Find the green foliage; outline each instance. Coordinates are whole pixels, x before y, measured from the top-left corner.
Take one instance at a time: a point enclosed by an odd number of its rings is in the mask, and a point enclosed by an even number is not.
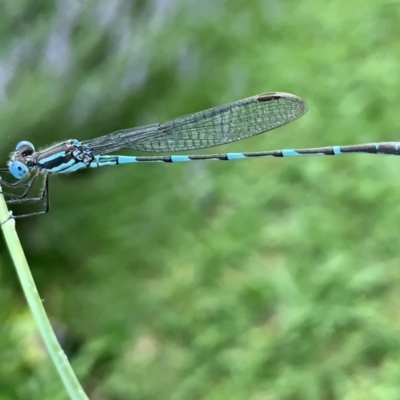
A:
[[[398,315],[400,277],[397,223],[400,217],[397,158],[364,155],[289,159],[257,159],[224,163],[133,165],[51,177],[51,212],[43,217],[17,221],[18,230],[45,305],[83,384],[91,399],[225,399],[236,400],[311,399],[399,399],[400,343]],[[260,137],[222,147],[220,151],[255,150],[398,140],[400,92],[399,6],[392,1],[246,1],[60,2],[19,0],[5,3],[0,18],[0,108],[2,160],[19,140],[30,140],[38,147],[69,138],[86,139],[131,126],[160,121],[266,91],[288,91],[305,98],[310,110],[301,120]],[[3,248],[0,287],[0,399],[65,399],[62,386],[38,341],[7,254]]]

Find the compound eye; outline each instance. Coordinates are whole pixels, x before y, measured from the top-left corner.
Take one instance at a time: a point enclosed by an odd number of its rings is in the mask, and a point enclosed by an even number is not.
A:
[[[19,161],[14,161],[10,163],[9,168],[10,173],[17,179],[22,179],[28,175],[29,171],[28,167],[26,165]]]
[[[18,151],[20,154],[25,155],[32,155],[35,150],[34,146],[31,142],[27,141],[21,141],[16,145],[15,150]]]

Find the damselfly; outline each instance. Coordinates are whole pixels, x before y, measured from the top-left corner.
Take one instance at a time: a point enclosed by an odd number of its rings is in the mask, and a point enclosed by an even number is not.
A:
[[[166,162],[170,163],[200,160],[229,160],[253,157],[280,157],[310,155],[333,155],[351,153],[366,153],[399,154],[397,142],[390,142],[355,145],[297,149],[287,149],[253,152],[208,154],[196,155],[167,155],[143,156],[105,155],[123,148],[149,152],[169,152],[184,151],[212,147],[251,137],[284,125],[302,116],[307,110],[306,102],[293,94],[276,92],[271,92],[258,95],[217,107],[173,119],[163,124],[155,124],[117,131],[94,139],[83,141],[71,139],[37,151],[30,141],[19,141],[10,157],[7,170],[18,180],[13,183],[1,180],[1,185],[13,188],[24,187],[22,195],[6,193],[8,204],[16,204],[43,201],[43,210],[14,217],[24,217],[46,213],[49,209],[49,201],[48,178],[50,174],[68,173],[87,168],[95,168],[104,166],[142,162]],[[38,197],[28,197],[29,192],[41,174],[44,180]]]

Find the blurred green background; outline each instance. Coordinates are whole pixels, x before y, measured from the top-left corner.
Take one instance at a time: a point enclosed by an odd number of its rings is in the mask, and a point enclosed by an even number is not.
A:
[[[226,163],[144,164],[84,171],[50,178],[51,210],[46,216],[17,221],[17,227],[45,306],[89,398],[102,400],[227,399],[233,400],[318,399],[400,399],[400,216],[399,159],[390,157],[357,155],[353,156],[256,159]],[[144,1],[12,0],[0,5],[0,148],[3,165],[18,140],[30,140],[39,148],[68,138],[87,139],[127,127],[158,122],[267,91],[287,91],[305,98],[310,110],[302,119],[265,135],[219,148],[218,151],[242,151],[400,140],[400,5],[398,1],[236,0],[162,0]],[[2,244],[0,265],[0,399],[67,399],[61,383],[40,342],[7,251]]]

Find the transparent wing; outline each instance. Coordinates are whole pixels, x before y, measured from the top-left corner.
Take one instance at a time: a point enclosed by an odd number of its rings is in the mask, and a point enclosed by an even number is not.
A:
[[[288,123],[303,115],[307,110],[307,103],[297,96],[287,93],[274,92],[261,94],[231,103],[195,113],[173,119],[162,124],[156,124],[117,131],[82,143],[93,150],[94,154],[103,154],[125,148],[151,152],[170,152],[190,150],[212,147],[257,135]]]

